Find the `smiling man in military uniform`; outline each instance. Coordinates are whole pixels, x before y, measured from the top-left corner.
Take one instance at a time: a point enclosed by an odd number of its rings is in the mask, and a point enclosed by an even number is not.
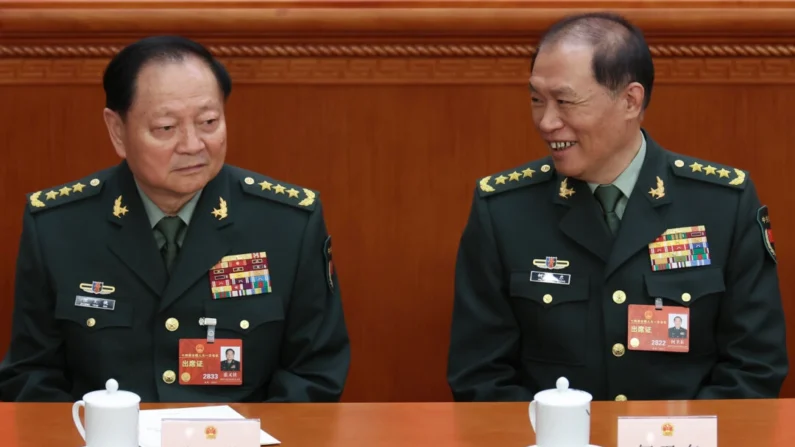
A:
[[[74,401],[114,377],[122,388],[139,394],[144,402],[275,402],[338,401],[343,390],[349,366],[349,345],[336,274],[330,267],[330,245],[318,192],[225,164],[227,137],[224,106],[232,88],[228,72],[203,46],[179,37],[154,37],[129,45],[110,62],[104,77],[106,104],[104,115],[111,142],[123,162],[87,177],[30,194],[25,212],[17,265],[12,342],[0,369],[0,399],[7,401]],[[221,346],[238,347],[245,366],[236,374],[220,372]]]
[[[476,187],[471,212],[461,239],[456,268],[455,296],[447,377],[456,401],[529,401],[537,391],[555,387],[557,378],[565,375],[574,387],[591,392],[596,400],[748,398],[776,398],[788,370],[785,330],[768,209],[761,204],[747,171],[664,150],[640,125],[649,102],[654,78],[653,60],[641,32],[619,16],[600,13],[569,17],[552,27],[542,38],[532,63],[530,82],[533,120],[550,153],[548,157],[481,178]],[[668,314],[689,315],[686,339],[668,339]]]

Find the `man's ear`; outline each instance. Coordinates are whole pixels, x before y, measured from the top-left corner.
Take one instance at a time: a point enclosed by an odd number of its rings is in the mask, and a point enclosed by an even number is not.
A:
[[[628,119],[635,119],[642,115],[643,111],[643,104],[645,97],[645,90],[642,85],[636,82],[632,82],[626,87],[624,95],[625,99],[625,109],[624,111]]]
[[[112,143],[116,152],[120,158],[126,158],[126,148],[124,143],[125,139],[125,129],[123,120],[118,113],[107,108],[103,109],[103,117]]]

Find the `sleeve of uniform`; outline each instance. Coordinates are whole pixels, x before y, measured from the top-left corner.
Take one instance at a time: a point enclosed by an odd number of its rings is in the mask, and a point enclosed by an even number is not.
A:
[[[330,241],[323,217],[321,204],[318,202],[309,219],[305,229],[297,273],[289,306],[287,310],[285,337],[282,347],[281,367],[274,375],[268,391],[267,402],[334,402],[339,401],[345,385],[350,363],[350,349],[347,329],[335,271],[328,276],[325,249]]]
[[[528,401],[532,399],[531,391],[521,386],[519,376],[519,329],[509,302],[503,280],[504,276],[486,203],[476,193],[469,218],[460,241],[455,270],[455,292],[447,375],[454,399],[458,401]]]
[[[783,382],[788,372],[788,356],[786,346],[785,323],[780,294],[776,263],[765,247],[762,229],[758,221],[758,215],[761,205],[753,184],[749,181],[738,205],[734,237],[726,273],[727,282],[726,293],[719,312],[716,339],[719,357],[709,381],[700,391],[697,398],[704,399],[749,398],[774,398],[778,396]]]
[[[69,392],[70,383],[65,374],[65,360],[61,339],[54,317],[54,294],[50,287],[36,230],[36,225],[30,213],[26,211],[23,220],[23,225],[16,265],[14,307],[12,315],[11,344],[0,366],[0,397],[5,401],[24,401],[71,402],[73,399]]]

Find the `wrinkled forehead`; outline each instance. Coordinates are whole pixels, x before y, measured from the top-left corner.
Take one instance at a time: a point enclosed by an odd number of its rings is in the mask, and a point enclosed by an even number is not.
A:
[[[591,89],[597,84],[592,71],[593,48],[585,44],[564,42],[543,47],[537,54],[530,78],[530,89],[542,93],[570,93],[583,92]]]
[[[213,72],[207,64],[195,57],[187,57],[182,60],[172,60],[154,61],[147,64],[142,68],[136,80],[136,88],[132,106],[137,112],[149,115],[166,112],[173,109],[202,109],[219,106],[223,101],[223,95]]]

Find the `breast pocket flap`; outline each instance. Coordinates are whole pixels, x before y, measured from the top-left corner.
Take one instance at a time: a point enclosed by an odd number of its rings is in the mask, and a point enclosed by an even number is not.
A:
[[[588,285],[588,279],[586,275],[569,274],[561,279],[560,273],[552,273],[525,270],[512,272],[510,279],[510,297],[528,299],[546,307],[551,307],[568,303],[580,302],[589,300]],[[556,276],[539,276],[539,274],[554,275]]]
[[[117,297],[111,298],[83,296],[72,293],[58,293],[54,315],[56,320],[69,321],[92,330],[99,330],[114,327],[131,327],[133,323],[133,306],[130,301]]]
[[[725,292],[726,288],[722,270],[715,268],[697,268],[690,270],[655,272],[650,272],[645,275],[645,282],[648,294],[653,298],[662,298],[673,302],[679,305],[688,307],[701,298],[712,294]]]
[[[205,303],[205,309],[206,317],[217,318],[217,329],[224,329],[245,334],[266,323],[284,320],[285,316],[282,300],[274,293],[250,298],[243,298],[210,300]]]

